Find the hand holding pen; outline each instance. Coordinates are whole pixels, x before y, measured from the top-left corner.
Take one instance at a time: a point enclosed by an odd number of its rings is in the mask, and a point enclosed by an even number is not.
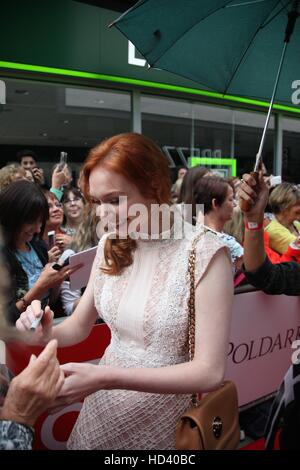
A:
[[[44,312],[41,308],[41,303],[38,299],[31,302],[31,303],[24,312],[22,312],[19,319],[17,320],[16,325],[17,329],[21,331],[32,331],[33,336],[32,338],[34,343],[39,344],[46,344],[52,337],[53,318],[54,316],[53,312],[48,305],[46,306]]]

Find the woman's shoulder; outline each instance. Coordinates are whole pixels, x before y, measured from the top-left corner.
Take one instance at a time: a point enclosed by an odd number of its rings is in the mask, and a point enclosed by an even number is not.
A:
[[[217,250],[223,247],[226,247],[226,243],[222,238],[222,234],[202,224],[198,224],[197,229],[193,237],[192,243],[196,244],[197,250],[202,249],[205,247],[208,249]]]
[[[274,219],[265,227],[265,231],[269,233],[270,234],[281,232],[288,232],[289,230],[279,222],[275,219]]]
[[[221,234],[210,228],[203,225],[197,225],[197,229],[195,234],[191,242],[191,248],[194,246],[196,250],[196,253],[202,256],[211,257],[218,251],[221,249],[225,249],[226,252],[228,252],[228,247],[226,243],[222,237]]]
[[[196,258],[195,271],[195,275],[196,285],[197,285],[207,270],[211,262],[216,254],[222,250],[223,250],[231,264],[230,252],[228,246],[224,242],[217,232],[206,227],[202,226],[203,227],[199,227],[198,233],[195,237],[193,242],[195,245]]]

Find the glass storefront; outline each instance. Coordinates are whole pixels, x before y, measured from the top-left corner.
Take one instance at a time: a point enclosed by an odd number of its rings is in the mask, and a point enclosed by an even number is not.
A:
[[[6,85],[6,104],[0,106],[0,139],[1,165],[15,161],[17,152],[25,148],[33,150],[37,153],[40,164],[48,174],[52,166],[59,158],[60,150],[68,152],[73,171],[77,173],[89,149],[105,138],[118,133],[131,131],[133,120],[131,102],[131,91],[61,84],[30,80],[2,78]],[[230,176],[232,168],[223,164],[222,160],[235,159],[237,176],[251,170],[258,148],[267,111],[260,112],[241,110],[237,108],[206,104],[188,99],[181,99],[140,93],[141,124],[142,132],[156,141],[163,148],[175,178],[177,167],[189,166],[191,156],[211,160],[207,165],[218,170],[226,176]],[[283,179],[300,182],[300,161],[298,157],[300,138],[300,119],[283,118]],[[267,136],[264,152],[264,161],[269,173],[274,173],[274,119],[272,116]]]
[[[195,156],[204,159],[215,159],[219,164],[213,165],[216,169],[224,167],[219,159],[237,159],[237,174],[252,170],[254,161],[259,145],[265,120],[265,113],[242,111],[219,106],[207,105],[181,100],[143,95],[141,99],[142,121],[142,131],[157,142],[164,150],[172,166],[188,166],[189,156]],[[264,160],[269,172],[273,172],[274,134],[274,119],[271,118],[264,151]]]
[[[59,161],[59,155],[62,150],[67,152],[74,171],[81,165],[86,156],[88,149],[94,146],[104,138],[118,133],[131,131],[131,112],[130,93],[113,90],[106,90],[34,81],[4,79],[6,86],[6,104],[0,107],[0,148],[2,165],[16,160],[16,153],[22,149],[30,149],[36,152],[40,164],[48,173],[54,162]]]

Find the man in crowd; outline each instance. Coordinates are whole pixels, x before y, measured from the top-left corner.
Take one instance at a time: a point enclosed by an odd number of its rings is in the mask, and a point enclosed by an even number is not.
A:
[[[27,149],[24,149],[17,153],[17,157],[20,164],[25,170],[29,170],[32,172],[35,182],[42,186],[45,182],[44,173],[42,169],[37,166],[37,156],[35,152],[31,150]]]

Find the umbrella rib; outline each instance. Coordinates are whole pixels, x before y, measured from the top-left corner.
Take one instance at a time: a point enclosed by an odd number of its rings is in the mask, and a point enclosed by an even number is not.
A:
[[[224,8],[227,8],[228,4],[232,2],[232,0],[228,0],[228,2],[220,7],[217,8],[206,16],[196,21],[194,25],[190,28],[186,29],[181,35],[181,36],[176,39],[168,48],[168,52],[173,48],[176,43],[180,40],[188,33],[193,30],[193,28],[199,24],[199,22],[206,20],[208,17],[214,14],[218,11]],[[153,67],[157,61],[159,61],[161,57],[165,54],[166,51],[163,51],[159,56],[155,58],[154,62],[150,63],[148,59],[147,60],[150,66]],[[145,58],[146,54],[144,54]]]
[[[288,0],[285,5],[282,5],[282,8],[275,14],[274,15],[274,16],[270,18],[270,20],[265,23],[266,24],[261,25],[262,30],[264,28],[278,16],[282,11],[286,9],[287,13],[288,11],[287,7],[291,2],[291,0]],[[280,3],[282,3],[282,0],[280,0]]]
[[[231,5],[226,6],[226,8],[230,8],[242,6],[246,6],[258,3],[262,3],[266,1],[269,1],[267,0],[251,0],[251,1],[240,3],[238,3]]]
[[[247,47],[241,57],[236,67],[234,72],[231,77],[227,85],[224,90],[224,94],[228,94],[228,90],[234,78],[235,77],[240,66],[243,61],[243,60],[249,49],[253,43],[257,35],[262,28],[262,26],[266,20],[269,15],[269,12],[268,15],[261,23],[255,32],[250,42],[249,42]],[[282,0],[279,0],[275,7],[276,8],[281,1]],[[275,17],[271,18],[274,19],[274,18]]]
[[[126,15],[131,12],[138,7],[139,7],[144,3],[145,3],[149,0],[143,0],[143,2],[142,4],[142,0],[139,0],[138,3],[137,3],[128,9],[123,13],[115,20],[111,22],[108,26],[110,28],[116,25],[116,23],[120,21]]]

